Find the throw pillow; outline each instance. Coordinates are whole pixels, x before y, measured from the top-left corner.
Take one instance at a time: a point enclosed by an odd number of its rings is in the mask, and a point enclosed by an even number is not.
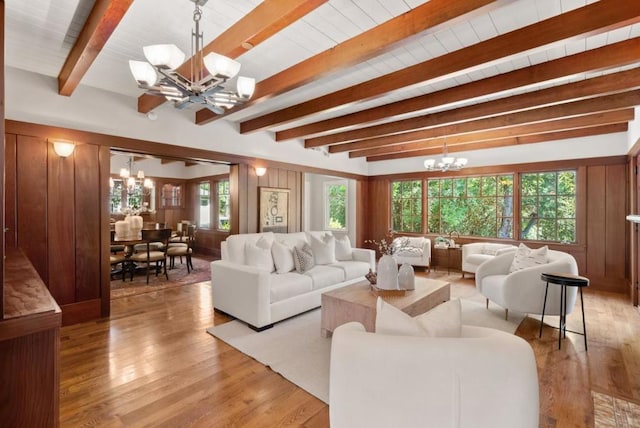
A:
[[[267,270],[272,273],[275,270],[274,263],[271,253],[271,247],[269,242],[263,237],[262,237],[255,243],[247,241],[245,244],[245,258],[247,265],[256,267]]]
[[[301,247],[294,247],[293,251],[295,270],[300,273],[304,273],[310,269],[315,265],[314,258],[314,254],[309,244],[305,244]]]
[[[426,336],[433,337],[460,337],[462,321],[461,314],[461,303],[459,299],[453,299],[439,305],[427,312],[414,318],[426,332]]]
[[[497,255],[497,251],[498,249],[494,246],[488,246],[484,245],[482,250],[481,253],[481,254],[494,256]]]
[[[341,238],[335,240],[335,257],[337,261],[349,261],[353,259],[352,253],[352,249],[349,237],[345,235]]]
[[[520,270],[538,265],[546,264],[548,262],[547,255],[548,246],[544,246],[534,250],[521,243],[515,253],[509,272],[510,273]]]
[[[336,262],[335,251],[335,237],[332,235],[326,235],[319,239],[314,236],[311,236],[311,247],[315,264],[320,265],[332,264]]]
[[[386,302],[378,296],[376,310],[375,333],[380,334],[410,336],[425,336],[426,332],[416,320],[401,310]]]
[[[286,245],[275,240],[271,248],[272,255],[277,273],[282,274],[287,273],[295,269],[295,265],[294,261],[293,250]]]

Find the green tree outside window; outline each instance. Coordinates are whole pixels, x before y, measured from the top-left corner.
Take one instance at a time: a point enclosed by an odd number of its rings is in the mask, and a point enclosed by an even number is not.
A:
[[[422,180],[413,180],[411,181],[396,181],[391,183],[392,199],[391,203],[392,207],[392,229],[397,232],[405,232],[422,233],[422,208],[423,204],[422,197]]]

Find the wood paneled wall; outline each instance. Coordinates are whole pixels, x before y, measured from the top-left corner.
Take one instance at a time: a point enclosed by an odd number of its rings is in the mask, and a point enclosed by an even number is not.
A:
[[[57,302],[62,308],[64,325],[108,315],[109,305],[101,303],[102,295],[108,295],[109,281],[109,270],[108,257],[101,257],[104,240],[109,239],[108,228],[108,202],[109,148],[97,145],[77,143],[73,154],[67,158],[62,158],[55,153],[52,145],[46,138],[23,135],[7,134],[5,155],[9,179],[5,186],[6,197],[9,202],[5,208],[7,212],[5,246],[21,248],[29,259]]]
[[[269,167],[265,175],[261,177],[256,176],[254,168],[244,164],[232,166],[230,170],[231,211],[232,215],[231,234],[258,232],[259,200],[259,187],[268,187],[290,189],[288,232],[296,232],[302,230],[304,187],[303,173],[299,171]]]
[[[629,190],[629,165],[625,156],[617,157],[492,167],[470,168],[451,175],[461,176],[510,172],[514,173],[572,168],[577,168],[577,242],[571,245],[549,244],[549,248],[570,253],[576,258],[580,274],[589,277],[593,289],[628,294],[630,277],[629,252],[629,228],[625,218],[629,210],[628,194]],[[381,239],[391,228],[390,188],[391,181],[399,179],[427,179],[428,173],[412,173],[393,176],[370,177],[368,185],[368,218],[367,239]],[[455,241],[463,244],[468,242],[492,240],[463,237]],[[527,245],[537,247],[546,243],[528,241]],[[517,245],[518,240],[509,241]],[[431,237],[433,242],[434,235],[426,235]]]

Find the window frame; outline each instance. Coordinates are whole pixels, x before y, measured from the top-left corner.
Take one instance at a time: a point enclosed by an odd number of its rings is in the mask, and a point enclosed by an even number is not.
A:
[[[211,180],[203,180],[198,182],[197,186],[198,192],[197,191],[198,209],[198,228],[203,229],[211,229],[211,225],[213,217],[213,210],[212,205],[213,205],[211,188],[212,184]],[[201,205],[203,197],[202,193],[202,185],[208,185],[208,194],[209,220],[209,224],[205,226],[203,225],[201,215],[202,212]]]
[[[424,233],[426,224],[425,219],[425,204],[426,196],[425,192],[426,188],[425,184],[427,180],[423,178],[424,179],[411,179],[391,180],[389,188],[390,204],[390,211],[389,216],[390,223],[389,228],[395,232],[404,233],[415,233],[422,234]],[[393,210],[394,203],[393,192],[394,183],[403,183],[406,182],[420,182],[421,186],[420,199],[419,197],[421,210],[420,215],[418,215],[412,212],[411,216],[413,218],[420,217],[420,230],[413,230],[395,229],[393,219],[394,215]],[[416,200],[419,198],[410,198],[407,200]],[[408,198],[400,198],[403,200]],[[415,202],[412,206],[416,206]]]
[[[331,180],[323,182],[323,222],[324,230],[327,230],[341,232],[348,232],[349,228],[349,188],[347,180]],[[329,188],[332,186],[344,186],[345,192],[344,200],[345,212],[345,223],[344,228],[332,228],[330,225],[330,204],[329,195],[330,193]]]
[[[214,180],[215,190],[215,215],[211,217],[214,219],[215,217],[215,230],[222,232],[229,233],[231,229],[231,214],[230,203],[231,199],[230,194],[230,182],[229,178],[223,178]],[[226,205],[226,209],[228,214],[227,219],[228,228],[226,229],[220,228],[220,184],[225,182],[227,183],[227,189],[228,193],[225,194],[227,200]]]

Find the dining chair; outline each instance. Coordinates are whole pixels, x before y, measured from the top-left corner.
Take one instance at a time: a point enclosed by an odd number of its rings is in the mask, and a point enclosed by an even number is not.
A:
[[[110,255],[111,275],[112,275],[118,272],[115,269],[120,263],[121,265],[122,280],[125,281],[126,274],[127,270],[128,259],[124,251],[125,247],[122,245],[114,244],[115,235],[115,231],[110,231],[111,238]]]
[[[156,277],[160,268],[163,268],[167,280],[169,279],[166,265],[167,257],[168,241],[171,235],[171,229],[164,228],[166,229],[142,229],[142,238],[144,249],[141,251],[139,250],[128,259],[134,263],[146,264],[147,270],[147,275],[146,282],[149,283],[149,272],[151,269],[152,263],[155,263]],[[161,247],[157,248],[153,248],[153,243],[162,243]]]
[[[186,259],[187,271],[193,270],[192,255],[193,249],[193,245],[195,241],[196,227],[195,225],[189,225],[186,229],[185,240],[182,242],[170,242],[167,254],[170,260],[170,269],[175,268],[175,257],[179,256],[182,262],[183,255]]]

